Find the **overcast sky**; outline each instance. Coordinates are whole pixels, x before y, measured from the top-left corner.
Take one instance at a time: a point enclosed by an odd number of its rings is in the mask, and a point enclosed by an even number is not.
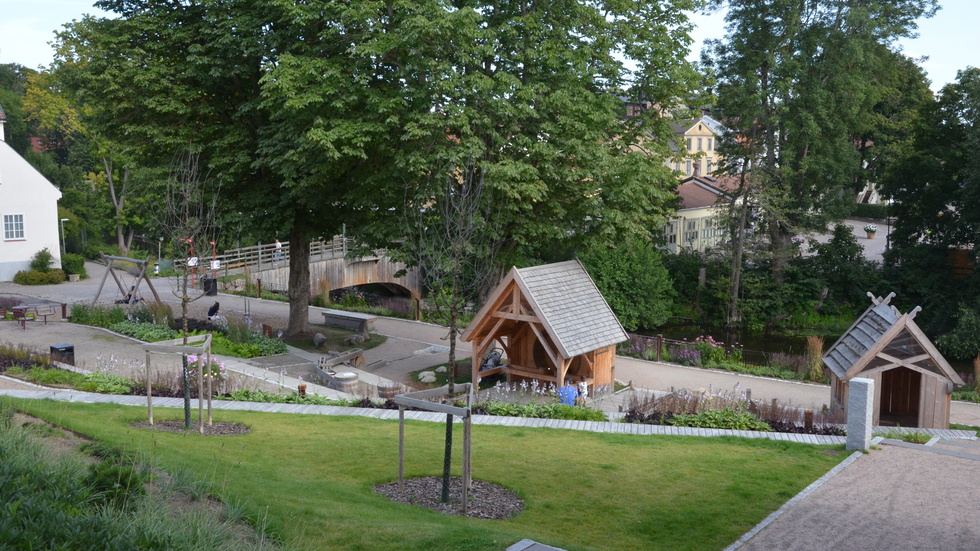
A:
[[[922,64],[932,82],[932,88],[936,90],[955,79],[957,71],[968,66],[980,66],[980,34],[976,30],[976,25],[980,20],[980,0],[941,0],[942,8],[934,18],[920,21],[919,39],[901,41],[906,54],[914,57],[929,56]],[[92,6],[93,0],[0,0],[0,63],[17,63],[31,68],[46,67],[51,63],[53,52],[48,42],[53,40],[55,31],[61,29],[63,24],[79,18],[84,14],[105,15]],[[692,49],[691,59],[698,59],[703,38],[721,38],[724,32],[722,15],[717,14],[710,17],[694,16],[698,28],[694,34],[696,42]]]

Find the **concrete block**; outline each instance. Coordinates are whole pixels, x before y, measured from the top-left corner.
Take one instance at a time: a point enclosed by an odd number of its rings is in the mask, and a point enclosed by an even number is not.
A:
[[[856,378],[849,381],[847,413],[847,427],[846,450],[866,450],[870,448],[873,430],[874,386],[874,381],[870,379]]]

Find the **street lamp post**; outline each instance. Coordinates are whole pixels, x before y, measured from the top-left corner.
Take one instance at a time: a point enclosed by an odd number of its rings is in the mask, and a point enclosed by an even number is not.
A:
[[[62,256],[66,254],[66,240],[64,226],[64,222],[70,219],[60,218],[61,233],[62,243],[62,248],[61,252]]]

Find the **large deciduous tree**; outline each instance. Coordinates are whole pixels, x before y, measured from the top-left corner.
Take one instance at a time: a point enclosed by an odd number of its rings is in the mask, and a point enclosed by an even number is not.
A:
[[[59,61],[73,90],[99,107],[91,122],[122,142],[147,148],[143,161],[161,163],[191,140],[201,148],[202,161],[220,176],[224,209],[253,213],[255,227],[288,232],[291,244],[289,333],[305,330],[309,294],[308,241],[347,228],[371,245],[406,235],[397,220],[405,199],[435,198],[439,192],[425,188],[425,182],[443,182],[436,174],[453,159],[482,159],[476,171],[489,185],[488,200],[496,201],[501,230],[492,236],[515,258],[534,256],[558,242],[601,240],[611,244],[629,235],[642,235],[663,224],[673,184],[659,157],[668,156],[667,125],[655,109],[623,126],[619,92],[667,107],[684,95],[695,75],[682,60],[688,43],[683,10],[695,7],[697,0],[629,2],[565,0],[553,2],[409,0],[297,3],[290,0],[201,0],[193,3],[140,0],[102,0],[97,6],[120,15],[114,19],[84,19],[62,33]],[[642,136],[653,158],[636,151]]]
[[[892,208],[896,221],[891,237],[893,245],[898,248],[909,247],[921,242],[945,248],[973,246],[980,241],[980,167],[976,152],[980,144],[980,69],[970,68],[959,72],[957,81],[944,87],[937,98],[921,110],[914,124],[912,144],[897,161],[890,166],[883,183],[884,192],[896,202]]]
[[[892,88],[884,74],[895,64],[889,49],[897,38],[913,33],[916,19],[935,13],[937,0],[870,0],[862,3],[838,0],[717,0],[714,4],[728,6],[726,38],[709,43],[707,59],[718,79],[718,107],[732,133],[721,149],[735,173],[747,159],[751,167],[752,191],[764,213],[777,281],[792,253],[791,236],[800,231],[824,229],[828,222],[843,217],[853,199],[852,188],[862,169],[855,139],[874,125],[873,109]]]

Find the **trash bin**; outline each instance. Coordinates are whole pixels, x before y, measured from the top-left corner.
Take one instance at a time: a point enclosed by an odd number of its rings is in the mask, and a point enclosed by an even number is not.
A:
[[[204,277],[206,278],[202,278],[202,287],[204,291],[207,296],[217,296],[217,283],[216,279],[212,278],[208,278]]]
[[[51,360],[74,366],[75,365],[74,352],[74,346],[69,344],[60,344],[50,346],[50,354]]]

